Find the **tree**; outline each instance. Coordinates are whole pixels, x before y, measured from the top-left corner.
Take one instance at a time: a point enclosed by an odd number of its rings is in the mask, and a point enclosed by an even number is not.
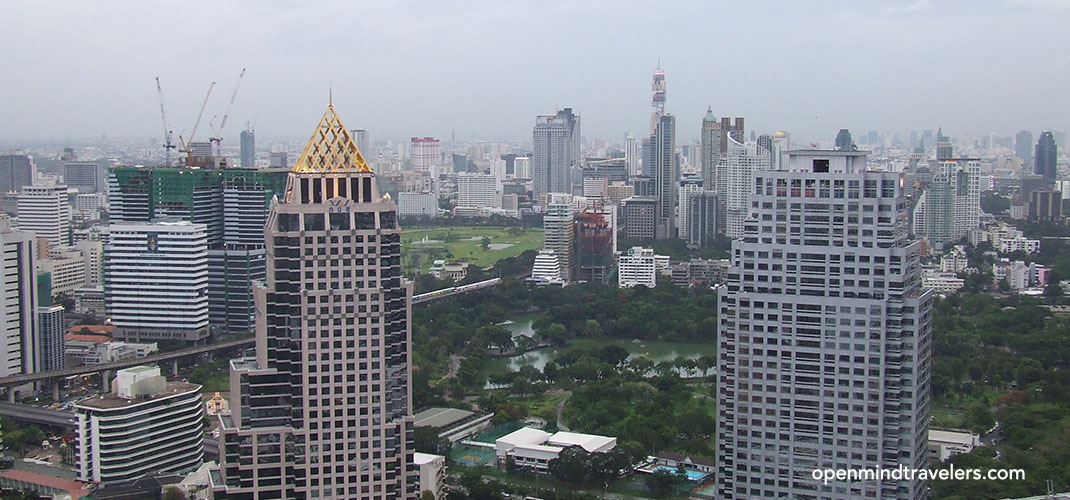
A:
[[[434,493],[430,490],[423,490],[419,499],[420,500],[435,500],[435,497]]]
[[[415,450],[424,453],[440,455],[448,454],[450,447],[449,439],[439,436],[439,429],[432,427],[416,427],[414,434],[414,444]]]
[[[673,493],[676,489],[685,479],[675,472],[671,472],[663,469],[660,469],[646,476],[645,481],[647,488],[658,498],[664,498]]]
[[[485,236],[481,238],[481,247],[483,251],[488,251],[491,240],[489,237]]]
[[[187,496],[179,487],[171,486],[166,488],[163,492],[162,499],[165,500],[187,500]]]
[[[558,457],[549,461],[548,466],[548,473],[561,482],[578,485],[584,483],[587,478],[587,453],[579,447],[574,446],[562,450]]]
[[[630,354],[626,349],[618,345],[611,344],[602,347],[599,352],[599,359],[603,362],[616,367],[622,366],[627,360]]]

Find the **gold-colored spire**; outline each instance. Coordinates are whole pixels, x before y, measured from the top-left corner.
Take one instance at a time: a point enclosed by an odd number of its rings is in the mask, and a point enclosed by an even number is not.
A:
[[[345,127],[333,108],[333,94],[328,106],[316,130],[295,163],[292,172],[297,173],[323,173],[352,172],[369,173],[373,172],[367,163],[352,137],[349,130]]]

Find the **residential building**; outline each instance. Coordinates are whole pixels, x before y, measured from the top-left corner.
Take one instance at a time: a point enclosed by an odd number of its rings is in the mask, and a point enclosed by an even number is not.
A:
[[[574,213],[572,196],[561,193],[550,193],[548,197],[544,219],[544,249],[553,251],[560,263],[562,280],[567,283],[572,280],[572,272],[575,241]]]
[[[1046,286],[1048,281],[1049,269],[1042,265],[1034,263],[1028,263],[1021,261],[1012,261],[1006,258],[1002,258],[993,264],[993,281],[997,283],[1006,280],[1011,290],[1020,291],[1028,289],[1042,289]]]
[[[1040,136],[1035,148],[1034,169],[1034,174],[1043,176],[1045,181],[1048,186],[1054,186],[1057,180],[1057,159],[1058,157],[1057,148],[1052,131],[1043,131]]]
[[[38,259],[38,273],[43,274],[48,273],[50,277],[50,296],[62,294],[71,294],[76,290],[86,286],[86,280],[87,262],[86,258],[81,252],[68,250],[69,246],[49,250],[47,257]]]
[[[52,186],[23,186],[18,198],[18,227],[20,231],[31,231],[38,237],[47,239],[50,245],[55,246],[68,245],[71,241],[71,213],[67,187],[63,185]]]
[[[197,469],[203,458],[203,428],[204,413],[199,385],[181,382],[169,382],[161,375],[158,367],[140,366],[116,371],[114,391],[85,399],[75,404],[75,443],[79,480],[105,483],[136,479],[150,473],[171,472],[187,472]]]
[[[498,464],[503,467],[511,460],[517,467],[528,469],[537,473],[548,473],[548,462],[557,458],[564,449],[574,446],[578,446],[588,453],[605,453],[613,450],[618,440],[614,437],[566,432],[548,433],[532,427],[525,427],[499,438],[495,442],[495,448]]]
[[[922,275],[922,288],[931,289],[939,293],[954,293],[961,289],[965,283],[964,279],[958,277],[956,273],[939,271],[931,269],[924,269]]]
[[[919,237],[924,238],[934,247],[941,248],[945,245],[960,240],[980,224],[980,161],[976,159],[964,159],[939,160],[931,162],[932,179],[918,200],[913,213],[913,233]],[[865,220],[867,214],[861,214]],[[872,221],[873,215],[868,218]]]
[[[371,148],[370,132],[365,129],[355,129],[350,131],[359,151],[364,155],[369,155],[372,153]]]
[[[1052,189],[1041,189],[1029,192],[1028,213],[1028,220],[1035,223],[1042,222],[1060,222],[1062,219],[1062,192]]]
[[[204,340],[209,335],[209,312],[208,295],[209,275],[206,225],[185,221],[148,223],[117,223],[110,226],[111,242],[105,246],[104,281],[108,314],[115,326],[117,338],[135,341],[144,340],[180,340],[195,342]]]
[[[23,187],[32,185],[36,176],[36,168],[32,158],[26,155],[16,154],[8,154],[4,155],[0,155],[0,193],[17,193],[21,191]]]
[[[440,140],[430,137],[412,137],[410,143],[410,150],[411,168],[416,171],[421,172],[427,172],[441,163]]]
[[[704,246],[716,238],[718,234],[723,234],[725,222],[724,211],[724,199],[718,192],[710,190],[704,190],[690,193],[686,198],[682,198],[682,202],[686,202],[687,215],[686,222],[682,227],[683,235],[687,241],[688,248],[696,249]]]
[[[426,192],[403,192],[398,192],[398,214],[402,217],[413,217],[436,218],[438,210],[438,202],[437,197],[434,193]]]
[[[44,372],[64,369],[65,365],[65,346],[64,307],[57,305],[46,307],[38,307],[37,311],[38,327],[37,339],[39,343],[39,351],[41,359],[40,371]]]
[[[519,179],[533,179],[532,162],[532,158],[527,156],[514,158],[514,171],[515,173],[514,178]]]
[[[457,207],[484,208],[501,208],[499,180],[492,175],[475,173],[458,173],[457,178]]]
[[[618,258],[618,286],[623,288],[642,285],[651,288],[655,288],[658,272],[655,255],[653,249],[638,247],[633,247]]]
[[[531,166],[533,185],[534,204],[545,207],[547,193],[571,193],[570,171],[578,166],[580,157],[580,117],[574,114],[571,108],[566,108],[553,115],[542,115],[537,117],[533,130],[533,154],[531,158]]]
[[[560,260],[554,250],[544,249],[539,251],[535,258],[531,275],[529,280],[537,284],[543,284],[564,285],[565,281]]]
[[[634,175],[639,175],[641,172],[641,164],[642,158],[640,152],[640,148],[639,141],[630,135],[625,140],[625,156],[627,168],[627,172],[629,176]]]
[[[717,169],[715,190],[725,196],[725,226],[727,236],[731,238],[741,237],[744,230],[744,222],[750,211],[749,195],[753,190],[753,175],[758,172],[771,169],[769,154],[753,143],[743,144],[730,136],[725,136],[726,148]]]
[[[36,336],[39,329],[37,322],[38,299],[35,269],[36,257],[34,235],[30,233],[12,230],[10,222],[6,217],[0,216],[0,298],[0,377],[39,371],[41,357]],[[14,394],[30,388],[17,388],[8,395],[10,401]]]
[[[445,496],[444,486],[445,470],[445,456],[416,452],[413,455],[414,465],[419,474],[418,484],[418,488],[421,494],[426,491],[430,491],[435,500],[442,500]]]
[[[909,239],[905,198],[898,173],[868,170],[865,151],[792,151],[784,170],[755,173],[749,184],[753,212],[746,220],[743,236],[733,241],[727,283],[717,287],[719,355],[717,370],[717,498],[730,499],[803,498],[840,499],[873,498],[917,500],[926,496],[925,482],[917,479],[824,483],[811,476],[815,469],[919,469],[925,466],[931,366],[933,293],[921,287],[919,257],[923,242]],[[872,223],[851,214],[885,214]]]
[[[623,234],[625,238],[634,239],[653,239],[655,236],[657,201],[656,197],[634,196],[623,200],[623,209],[624,229]]]
[[[700,171],[704,186],[711,190],[716,184],[715,178],[717,166],[720,161],[722,154],[721,146],[722,144],[720,122],[712,112],[712,105],[708,110],[702,122],[701,135],[701,171]]]
[[[101,286],[103,283],[103,243],[98,240],[84,240],[76,243],[75,248],[81,255],[84,262],[84,286],[91,287]]]
[[[229,415],[220,415],[220,471],[212,474],[212,494],[234,500],[333,498],[339,500],[377,497],[416,500],[418,478],[413,467],[411,388],[411,305],[413,285],[401,276],[401,235],[395,203],[379,192],[376,175],[360,154],[348,130],[330,104],[289,176],[285,193],[271,206],[265,237],[268,258],[266,280],[255,287],[257,348],[254,355],[230,361],[232,407]],[[331,258],[304,258],[318,253]]]
[[[678,181],[678,218],[677,216],[678,225],[677,229],[679,238],[685,240],[689,239],[689,227],[691,216],[691,196],[696,195],[704,190],[703,185],[703,179],[696,177],[686,177]]]

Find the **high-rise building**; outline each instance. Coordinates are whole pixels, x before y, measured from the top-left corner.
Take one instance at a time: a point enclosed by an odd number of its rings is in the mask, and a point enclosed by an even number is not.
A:
[[[678,158],[675,151],[675,140],[676,124],[674,116],[666,114],[659,119],[652,136],[653,152],[653,174],[655,195],[658,199],[657,218],[656,222],[655,237],[661,239],[676,237],[676,218],[675,214],[678,190],[677,183],[679,176]]]
[[[402,217],[416,217],[433,218],[437,216],[438,207],[437,198],[434,193],[402,192],[398,192],[398,214]]]
[[[575,225],[576,250],[575,281],[606,283],[612,272],[614,261],[615,237],[614,216],[616,210],[590,209],[576,216]]]
[[[574,215],[571,195],[560,193],[550,193],[548,197],[548,201],[544,218],[544,249],[553,250],[560,262],[562,279],[567,283],[572,280],[572,273],[575,238]]]
[[[745,140],[744,117],[738,117],[734,118],[726,117],[722,117],[720,129],[720,151],[723,158],[727,153],[729,145],[728,144],[730,139],[742,144]]]
[[[655,135],[655,130],[665,113],[666,93],[666,83],[664,71],[660,68],[660,60],[653,74],[652,79],[652,111],[650,121],[650,136]]]
[[[532,165],[532,161],[531,157],[525,156],[515,158],[514,163],[514,177],[517,179],[533,179]]]
[[[103,163],[92,161],[80,161],[74,160],[64,162],[63,166],[64,170],[64,174],[63,178],[64,184],[71,188],[77,189],[81,194],[100,193],[106,192],[107,186],[107,175],[106,168]]]
[[[288,153],[284,151],[279,151],[275,152],[271,152],[269,155],[269,168],[278,168],[282,169],[289,168]]]
[[[1048,185],[1052,186],[1056,183],[1057,177],[1057,146],[1052,132],[1048,131],[1043,131],[1040,136],[1035,148],[1034,173],[1043,176]]]
[[[410,141],[410,156],[412,169],[419,172],[428,172],[434,167],[441,164],[440,140],[430,137],[412,137]]]
[[[378,192],[376,177],[331,105],[290,174],[285,194],[271,208],[265,236],[268,259],[266,281],[256,288],[256,355],[231,361],[232,406],[230,415],[221,415],[220,473],[211,485],[215,495],[235,500],[335,498],[339,500],[373,498],[414,500],[419,494],[413,467],[411,393],[411,283],[402,279],[400,235],[395,204]]]
[[[929,244],[938,248],[967,236],[969,231],[978,227],[980,223],[980,160],[964,158],[960,159],[931,161],[929,167],[932,173],[931,180],[915,206],[912,219],[913,232],[920,238],[925,238]],[[863,213],[863,220],[872,222],[873,216],[867,217]]]
[[[724,210],[723,197],[715,191],[709,190],[703,190],[687,195],[686,201],[688,215],[686,224],[682,225],[684,232],[683,238],[687,240],[687,247],[694,249],[701,248],[718,235],[724,233]]]
[[[35,165],[31,157],[26,155],[12,154],[0,155],[0,193],[17,193],[21,191],[24,186],[29,186],[34,183],[35,175]]]
[[[633,196],[622,200],[623,226],[623,237],[631,239],[654,239],[655,233],[658,204],[657,198],[650,196]]]
[[[194,471],[203,462],[204,410],[199,385],[182,382],[169,382],[161,375],[159,367],[139,366],[116,371],[113,391],[97,396],[92,396],[75,404],[75,441],[79,480],[108,483],[136,479],[151,473],[168,472],[182,473]]]
[[[240,168],[256,168],[256,158],[255,135],[254,130],[242,130],[240,137]]]
[[[908,239],[906,202],[898,173],[867,171],[864,151],[792,151],[785,170],[758,172],[751,183],[755,208],[742,237],[733,241],[727,283],[717,288],[719,336],[716,497],[735,500],[777,498],[845,499],[868,498],[916,500],[926,497],[924,482],[916,479],[822,483],[811,472],[824,469],[920,469],[926,465],[931,363],[932,292],[921,287],[919,258],[922,242]]]
[[[1021,159],[1024,165],[1029,165],[1032,161],[1032,157],[1034,150],[1034,145],[1031,131],[1026,130],[1022,130],[1016,133],[1014,147],[1016,157]]]
[[[371,155],[371,143],[369,130],[364,129],[355,129],[351,131],[353,139],[362,155]]]
[[[133,341],[148,340],[183,340],[189,342],[203,341],[209,335],[208,272],[208,250],[206,225],[185,221],[148,223],[118,223],[110,225],[110,242],[105,248],[104,281],[107,311],[116,327],[116,337]]]
[[[545,196],[549,193],[571,193],[571,169],[579,165],[580,155],[580,117],[574,114],[571,108],[566,108],[553,115],[537,116],[533,131],[533,146],[532,165],[534,204],[543,207],[546,202]]]
[[[708,107],[707,113],[702,121],[701,138],[701,176],[705,186],[709,189],[716,185],[715,176],[717,166],[721,158],[721,135],[720,122],[712,112],[712,107]]]
[[[67,186],[62,185],[54,186],[23,186],[18,198],[18,227],[20,231],[31,231],[41,238],[46,238],[51,246],[59,246],[71,244],[71,209],[68,196]]]
[[[497,180],[493,175],[473,173],[459,173],[457,177],[457,207],[488,208],[499,208],[501,204],[500,200],[501,192]]]
[[[678,213],[678,238],[686,240],[689,238],[689,224],[691,213],[690,196],[700,193],[704,190],[703,180],[699,177],[684,177],[678,181],[678,198],[679,202]]]
[[[4,217],[0,216],[0,282],[0,350],[0,378],[25,373],[33,373],[39,370],[41,357],[36,337],[38,330],[36,312],[38,308],[37,282],[35,272],[35,239],[32,233],[11,230],[10,222]]]
[[[636,138],[629,135],[625,140],[625,156],[628,176],[641,174],[641,164],[642,160],[640,147],[640,143]]]
[[[744,223],[750,208],[749,197],[753,189],[752,181],[754,173],[770,169],[770,156],[754,143],[740,143],[731,137],[727,137],[727,148],[717,169],[715,190],[724,196],[726,235],[733,239],[742,236]]]
[[[37,307],[38,330],[37,339],[39,344],[38,348],[41,358],[40,371],[44,372],[63,369],[65,365],[65,349],[64,306],[54,305],[47,307]]]

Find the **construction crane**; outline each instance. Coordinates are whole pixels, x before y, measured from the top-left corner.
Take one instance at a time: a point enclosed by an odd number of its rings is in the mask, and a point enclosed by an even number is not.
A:
[[[173,141],[173,132],[167,119],[166,115],[162,90],[159,77],[156,77],[156,83],[158,94],[161,114],[164,131],[165,142],[164,145],[166,153],[165,166],[170,168],[171,156],[171,150],[176,147]]]
[[[231,95],[219,127],[216,131],[214,129],[215,137],[210,138],[210,141],[214,143],[216,156],[222,156],[221,151],[221,144],[223,131],[228,119],[231,108],[234,102],[246,70],[246,68],[242,68]]]
[[[182,148],[181,150],[187,154],[187,163],[189,162],[189,158],[192,154],[191,145],[193,143],[196,131],[203,115],[204,111],[216,82],[212,81],[205,97],[194,125],[189,137],[189,141],[184,141],[180,133],[179,139],[182,144]]]

